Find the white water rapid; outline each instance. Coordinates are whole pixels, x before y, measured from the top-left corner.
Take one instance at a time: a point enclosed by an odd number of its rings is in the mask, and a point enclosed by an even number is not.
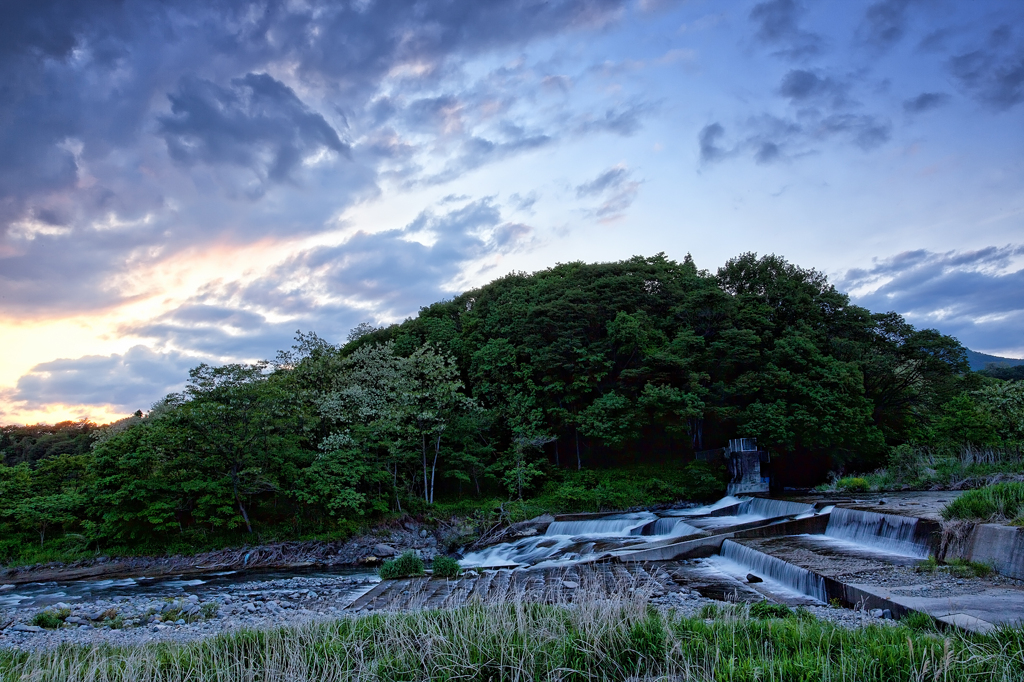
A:
[[[825,534],[828,536],[896,554],[923,559],[928,557],[932,550],[927,538],[919,537],[917,532],[918,518],[839,508],[833,508],[831,513]]]
[[[678,518],[660,518],[649,512],[620,514],[597,518],[551,522],[544,535],[525,538],[512,542],[498,544],[466,555],[459,563],[466,568],[490,568],[520,566],[547,566],[572,563],[588,559],[612,550],[644,544],[668,538],[680,538],[702,532]]]
[[[720,557],[714,557],[708,561],[727,572],[741,578],[749,572],[764,580],[773,582],[789,590],[817,600],[823,603],[827,601],[824,579],[807,570],[730,540],[725,540],[722,545]]]

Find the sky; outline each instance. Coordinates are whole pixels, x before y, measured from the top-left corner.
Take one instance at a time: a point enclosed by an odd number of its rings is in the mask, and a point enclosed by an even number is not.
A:
[[[822,271],[856,303],[956,337],[973,350],[1024,358],[1024,4],[1018,0],[688,0],[293,0],[258,2],[243,0],[39,0],[2,5],[0,20],[0,424],[118,419],[181,388],[196,364],[256,361],[289,347],[297,329],[339,343],[361,321],[377,325],[401,321],[424,306],[514,271],[533,271],[572,261],[611,261],[662,252],[713,271],[740,252],[776,253],[799,265]]]

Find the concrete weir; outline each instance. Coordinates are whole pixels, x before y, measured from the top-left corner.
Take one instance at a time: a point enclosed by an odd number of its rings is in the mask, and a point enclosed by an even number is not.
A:
[[[479,569],[479,574],[451,580],[421,578],[381,583],[349,607],[358,610],[454,606],[476,598],[491,600],[511,596],[561,602],[576,594],[598,597],[625,584],[645,585],[658,594],[686,588],[715,599],[754,601],[766,598],[790,605],[836,603],[900,618],[917,610],[949,626],[983,632],[1024,617],[1024,530],[986,523],[959,533],[956,544],[943,539],[940,511],[957,492],[941,492],[831,499],[820,496],[791,500],[730,496],[708,506],[635,512],[570,515],[548,518],[544,532],[485,547],[465,555],[462,567]],[[930,556],[988,562],[999,575],[984,577],[954,572],[924,561]]]

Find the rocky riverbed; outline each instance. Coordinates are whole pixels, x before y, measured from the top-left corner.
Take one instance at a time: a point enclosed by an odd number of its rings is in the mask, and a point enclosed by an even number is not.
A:
[[[182,642],[211,636],[235,629],[262,629],[317,620],[359,616],[346,608],[376,586],[379,580],[369,576],[298,577],[240,582],[199,595],[191,594],[175,598],[117,597],[70,604],[54,604],[41,608],[0,611],[0,646],[24,650],[45,649],[63,644],[94,645],[128,645],[155,642]],[[729,604],[703,596],[696,590],[677,584],[667,591],[650,582],[648,587],[625,589],[643,589],[653,606],[690,617],[702,616],[708,604],[723,608]],[[807,609],[817,617],[847,628],[859,627],[869,623],[891,623],[881,611],[876,613],[810,605]],[[419,585],[395,585],[403,595],[418,589],[430,591],[429,585],[438,581],[422,578]],[[477,579],[497,582],[507,571],[486,571]],[[50,614],[59,620],[40,625],[39,614]],[[562,581],[563,585],[576,589],[586,589],[578,583]],[[534,583],[533,572],[525,572],[526,584]],[[359,608],[359,613],[371,612],[371,608]],[[398,608],[397,603],[383,609]]]
[[[42,608],[0,611],[0,646],[24,649],[46,648],[65,643],[92,645],[99,644],[136,644],[154,641],[182,641],[200,638],[239,628],[264,628],[340,616],[342,610],[354,599],[378,582],[375,577],[300,577],[237,583],[201,597],[195,594],[175,598],[117,597],[70,604],[59,603]],[[53,628],[41,627],[33,622],[42,622],[38,614],[51,614],[62,621]]]

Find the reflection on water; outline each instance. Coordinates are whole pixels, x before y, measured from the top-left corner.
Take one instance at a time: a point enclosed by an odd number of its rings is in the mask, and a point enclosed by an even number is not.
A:
[[[375,572],[368,569],[339,568],[335,569],[288,569],[236,571],[227,571],[197,575],[180,575],[156,577],[139,576],[130,578],[85,580],[62,582],[31,583],[0,586],[0,608],[26,608],[46,606],[60,602],[72,604],[76,602],[123,597],[134,598],[173,597],[195,594],[201,598],[207,593],[219,591],[236,584],[254,581],[266,581],[298,577],[318,578],[347,577],[376,578]]]

